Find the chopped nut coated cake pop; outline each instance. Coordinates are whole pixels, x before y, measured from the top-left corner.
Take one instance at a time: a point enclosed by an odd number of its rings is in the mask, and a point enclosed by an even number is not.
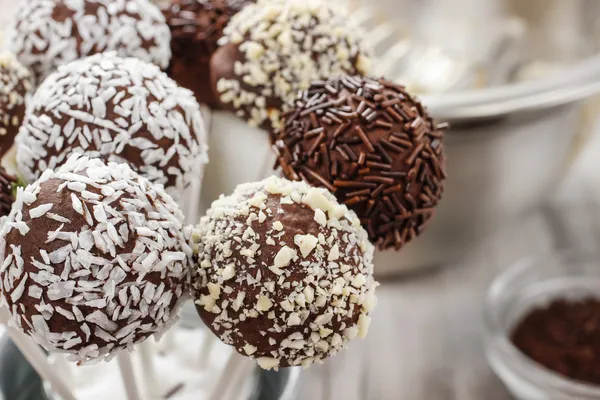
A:
[[[45,80],[33,97],[23,125],[17,137],[17,159],[19,167],[26,180],[33,181],[46,169],[60,166],[73,153],[84,153],[91,157],[98,157],[107,161],[126,162],[135,170],[153,182],[163,184],[174,197],[179,197],[192,180],[196,163],[207,161],[207,147],[203,121],[198,104],[191,91],[181,88],[156,66],[133,58],[121,58],[112,53],[96,55],[62,66]]]
[[[221,103],[254,126],[278,130],[281,126],[281,111],[287,111],[292,107],[297,91],[307,89],[313,81],[344,73],[353,74],[364,74],[368,72],[370,62],[369,53],[364,46],[360,32],[349,21],[343,7],[337,6],[326,0],[271,0],[249,5],[233,17],[224,31],[223,46],[216,51],[211,62],[212,81]]]
[[[443,191],[443,182],[446,176],[443,143],[443,131],[445,124],[436,125],[420,102],[405,91],[403,87],[381,79],[377,80],[360,77],[341,76],[320,82],[314,82],[309,89],[299,94],[294,109],[285,115],[283,129],[273,136],[278,157],[277,163],[287,178],[295,180],[301,179],[317,186],[325,187],[335,194],[338,200],[356,212],[373,242],[381,249],[400,248],[421,233],[434,213]]]
[[[16,135],[23,121],[26,107],[26,99],[34,87],[33,78],[29,70],[20,64],[11,53],[2,53],[0,56],[0,157],[4,155],[12,146]]]
[[[160,333],[176,321],[176,315],[189,283],[189,258],[191,250],[184,235],[183,214],[161,185],[156,185],[131,170],[127,164],[104,163],[97,159],[74,156],[58,170],[46,170],[39,180],[24,189],[20,187],[11,213],[0,231],[0,255],[3,262],[0,268],[3,301],[12,313],[12,323],[48,350],[69,354],[70,360],[89,361],[110,358],[116,351],[128,348],[155,333]]]
[[[199,313],[209,328],[225,342],[242,354],[256,359],[261,367],[268,369],[298,365],[309,366],[337,353],[353,338],[366,336],[370,321],[369,313],[376,304],[375,291],[377,284],[373,278],[373,248],[356,215],[345,206],[338,204],[334,196],[325,190],[311,187],[305,183],[272,177],[260,182],[242,184],[229,196],[223,196],[215,202],[192,235],[197,262],[192,272],[192,291]]]
[[[192,90],[199,102],[212,105],[216,105],[216,99],[210,83],[210,59],[218,47],[217,41],[223,37],[223,30],[233,16],[246,5],[255,2],[252,0],[170,0],[162,8],[172,35],[171,46],[173,57],[167,73],[182,86]]]
[[[12,50],[17,56],[20,62],[33,71],[39,83],[59,66],[87,56],[108,51],[115,51],[123,57],[135,57],[155,64],[164,69],[168,66],[170,59],[170,31],[158,7],[147,0],[27,0],[20,2],[13,36],[9,42]]]

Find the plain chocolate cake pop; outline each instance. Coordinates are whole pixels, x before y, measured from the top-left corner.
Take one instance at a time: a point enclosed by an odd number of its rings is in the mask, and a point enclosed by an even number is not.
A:
[[[191,251],[183,232],[183,214],[161,185],[155,185],[131,170],[127,164],[104,163],[97,159],[74,156],[57,171],[47,170],[39,180],[24,189],[20,188],[11,213],[0,231],[0,250],[3,262],[0,272],[2,295],[13,317],[12,323],[48,350],[69,354],[73,361],[86,361],[110,358],[116,351],[128,348],[173,324],[189,283],[188,261]]]
[[[20,64],[12,54],[3,52],[0,56],[0,157],[4,155],[13,145],[15,137],[23,120],[26,107],[26,99],[33,89],[34,85],[33,78],[29,70]]]
[[[268,369],[299,365],[308,366],[335,354],[353,338],[366,336],[370,320],[369,313],[376,304],[375,291],[377,284],[373,278],[373,248],[356,215],[345,206],[338,204],[334,196],[325,190],[311,187],[304,182],[295,182],[272,177],[260,182],[239,185],[233,194],[215,201],[192,235],[197,262],[192,274],[192,290],[199,313],[209,328],[227,344],[234,346],[239,353],[256,359],[261,367]]]
[[[133,58],[121,58],[112,53],[105,53],[96,55],[61,66],[58,71],[49,76],[34,94],[23,125],[17,137],[17,159],[19,167],[26,180],[33,182],[45,169],[60,166],[73,153],[81,153],[107,161],[126,162],[135,170],[155,183],[163,184],[174,197],[178,197],[194,177],[196,164],[207,161],[207,149],[204,125],[199,106],[191,91],[181,88],[156,66]]]
[[[233,16],[246,5],[255,2],[252,0],[170,0],[161,8],[171,30],[172,38],[171,42],[172,58],[168,74],[182,86],[193,91],[199,102],[211,105],[216,105],[216,99],[210,83],[210,59],[218,47],[217,41],[223,37],[223,30]]]
[[[20,62],[33,71],[39,81],[45,78],[59,66],[87,56],[108,51],[115,51],[122,57],[135,57],[155,64],[164,69],[168,66],[170,59],[170,34],[169,29],[159,8],[148,0],[28,0],[21,1],[16,17],[14,33],[10,40],[10,45]]]
[[[442,125],[436,125],[419,101],[406,92],[403,87],[381,79],[377,80],[360,77],[343,76],[316,83],[297,97],[295,109],[285,115],[283,129],[273,137],[278,158],[277,164],[288,179],[302,179],[314,185],[325,187],[334,193],[338,199],[356,212],[372,240],[380,249],[399,248],[420,234],[432,216],[443,192],[443,182],[446,177]]]
[[[232,18],[230,23],[224,30],[225,35],[211,62],[212,83],[222,105],[248,121],[250,125],[263,127],[269,130],[281,128],[281,111],[287,111],[292,106],[297,92],[308,88],[313,81],[344,73],[353,74],[364,74],[368,72],[370,60],[359,30],[350,23],[342,7],[325,0],[274,0],[250,4]]]

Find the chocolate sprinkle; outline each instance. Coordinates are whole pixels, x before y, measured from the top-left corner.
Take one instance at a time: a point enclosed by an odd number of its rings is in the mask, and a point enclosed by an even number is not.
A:
[[[420,103],[400,86],[384,80],[345,76],[314,84],[298,96],[295,109],[285,114],[285,129],[273,135],[278,157],[276,164],[289,179],[307,178],[309,183],[335,190],[336,196],[357,213],[370,238],[381,249],[400,248],[419,233],[433,215],[433,209],[438,203],[443,192],[443,182],[446,176],[442,129],[446,129],[448,124],[436,124]],[[320,156],[316,162],[312,154],[318,150],[329,157]],[[318,139],[313,132],[319,132]]]

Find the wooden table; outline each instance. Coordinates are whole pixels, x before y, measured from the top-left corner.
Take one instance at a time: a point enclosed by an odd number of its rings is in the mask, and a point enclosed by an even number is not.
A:
[[[383,282],[378,292],[379,304],[373,315],[373,319],[368,339],[351,343],[349,349],[323,365],[312,367],[304,373],[299,400],[439,400],[453,399],[462,400],[503,400],[512,398],[489,367],[485,358],[483,342],[483,303],[488,287],[495,276],[517,260],[531,253],[547,251],[555,247],[567,247],[573,245],[591,249],[600,247],[600,134],[596,134],[588,147],[554,197],[544,206],[520,219],[517,223],[476,245],[461,262],[394,281]]]

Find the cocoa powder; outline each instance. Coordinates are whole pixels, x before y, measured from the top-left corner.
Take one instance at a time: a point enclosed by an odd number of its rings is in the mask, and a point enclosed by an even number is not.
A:
[[[544,307],[533,310],[526,315],[514,329],[511,338],[515,346],[527,356],[549,369],[574,380],[600,385],[600,300],[592,298],[586,298],[579,300],[573,300],[559,299]]]

